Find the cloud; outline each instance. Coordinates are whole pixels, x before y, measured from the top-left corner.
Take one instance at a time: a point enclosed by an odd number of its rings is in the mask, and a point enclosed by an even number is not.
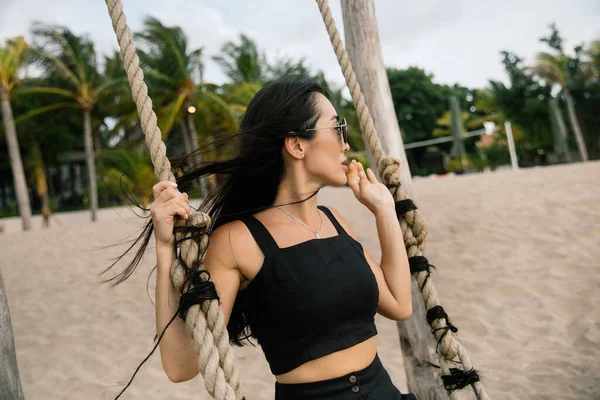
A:
[[[450,84],[457,82],[465,86],[480,87],[487,84],[488,79],[503,79],[504,75],[499,52],[510,49],[531,62],[535,53],[545,48],[537,39],[548,32],[547,25],[556,21],[569,49],[582,42],[600,38],[600,27],[597,22],[600,14],[600,3],[591,1],[563,1],[509,0],[502,2],[484,2],[472,0],[430,0],[418,2],[408,2],[393,0],[376,0],[375,4],[384,60],[387,66],[402,68],[412,65],[419,66],[434,74],[438,82]],[[153,15],[168,25],[180,25],[188,35],[191,48],[202,47],[206,66],[205,79],[220,83],[227,79],[210,57],[219,51],[224,42],[237,39],[241,32],[254,39],[270,60],[283,56],[306,60],[316,70],[323,70],[328,78],[339,85],[343,84],[343,78],[332,49],[316,4],[312,1],[272,0],[251,1],[235,0],[208,1],[170,0],[127,0],[124,5],[132,31],[139,30],[146,16]],[[118,48],[104,2],[99,1],[55,0],[51,2],[39,0],[0,0],[0,40],[13,36],[27,34],[32,21],[37,20],[48,23],[65,25],[78,34],[87,33],[93,38],[99,52],[107,54]],[[330,4],[339,29],[343,32],[341,8],[338,1]]]

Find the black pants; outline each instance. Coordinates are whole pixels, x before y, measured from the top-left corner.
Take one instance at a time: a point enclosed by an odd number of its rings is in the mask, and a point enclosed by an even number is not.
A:
[[[327,399],[340,400],[417,400],[413,394],[402,394],[393,384],[387,372],[377,355],[372,363],[364,369],[336,378],[315,382],[295,384],[282,384],[276,381],[275,388],[275,400],[323,400]]]

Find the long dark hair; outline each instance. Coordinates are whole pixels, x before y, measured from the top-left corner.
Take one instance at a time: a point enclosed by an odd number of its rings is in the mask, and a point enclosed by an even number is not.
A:
[[[323,89],[318,83],[311,79],[297,77],[286,77],[267,84],[256,94],[249,104],[237,133],[226,140],[236,140],[237,153],[231,158],[224,161],[208,162],[193,166],[176,179],[181,192],[186,191],[198,182],[201,177],[212,174],[216,175],[219,183],[205,196],[199,210],[209,214],[212,222],[211,231],[231,221],[241,219],[260,211],[272,207],[280,183],[284,175],[285,167],[282,152],[285,138],[293,134],[308,140],[312,140],[316,132],[305,130],[313,128],[320,117],[316,100],[317,94],[325,94]],[[114,286],[123,282],[133,273],[140,262],[150,240],[153,230],[151,218],[134,243],[103,272],[108,271],[139,243],[139,248],[130,264],[115,276],[105,280]],[[244,340],[253,335],[239,306],[235,305],[227,327],[231,344],[244,345]],[[307,197],[289,204],[299,203],[317,194],[318,190],[313,193],[307,193]],[[194,154],[188,154],[183,160],[189,161],[194,159]]]

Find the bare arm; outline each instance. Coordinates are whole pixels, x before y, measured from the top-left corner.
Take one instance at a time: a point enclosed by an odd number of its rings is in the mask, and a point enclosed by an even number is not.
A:
[[[191,379],[198,374],[198,357],[194,348],[191,336],[188,332],[183,320],[177,317],[168,328],[161,340],[159,346],[163,368],[171,381],[180,382]],[[170,268],[175,256],[175,252],[171,246],[157,246],[156,252],[157,258],[156,305],[156,328],[159,335],[171,319],[179,306],[180,295],[170,279]]]
[[[395,315],[397,319],[401,320],[409,318],[412,314],[411,278],[408,258],[404,243],[401,229],[396,214],[395,209],[381,209],[375,215],[379,241],[380,243],[382,256],[379,265],[384,276],[387,287],[397,304],[398,311]]]
[[[150,206],[155,228],[157,265],[156,298],[156,333],[161,334],[179,307],[180,294],[171,281],[170,269],[175,256],[172,231],[174,214],[185,219],[190,211],[186,196],[169,185],[165,180],[154,186],[155,202]],[[227,324],[239,287],[240,277],[233,255],[227,224],[214,231],[211,235],[207,251],[204,258],[204,265],[211,275],[211,280],[215,285],[221,301],[221,306],[225,316],[225,324]],[[198,358],[191,336],[188,332],[184,321],[177,316],[166,330],[159,345],[163,368],[172,382],[184,382],[198,375]]]
[[[380,295],[377,312],[391,319],[400,320],[409,318],[412,314],[411,280],[409,263],[403,240],[403,236],[396,216],[394,199],[387,187],[379,182],[372,170],[368,169],[365,174],[363,166],[354,160],[349,165],[347,174],[348,183],[356,198],[374,214],[382,253],[380,265],[376,262],[366,249],[364,249],[365,256],[377,280]],[[336,216],[350,235],[357,239],[348,224],[337,211],[334,211]]]
[[[367,250],[363,247],[364,254],[376,278],[379,290],[378,313],[392,320],[404,320],[409,318],[412,314],[411,279],[407,255],[403,241],[400,227],[396,218],[395,209],[382,209],[375,216],[378,233],[382,254],[381,262],[378,264]],[[337,210],[330,207],[336,218],[348,233],[356,240],[356,236],[348,223]]]

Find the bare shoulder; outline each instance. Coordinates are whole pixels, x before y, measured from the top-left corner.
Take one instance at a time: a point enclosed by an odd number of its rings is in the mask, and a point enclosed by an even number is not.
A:
[[[210,239],[205,259],[214,264],[229,269],[236,269],[240,274],[240,279],[245,280],[248,276],[253,277],[252,271],[256,268],[257,263],[260,267],[262,253],[249,230],[247,226],[240,220],[235,220],[220,226],[211,233]]]
[[[223,264],[232,268],[237,268],[237,263],[234,256],[240,246],[244,248],[244,243],[251,239],[249,231],[241,221],[236,220],[227,223],[220,226],[211,233],[207,251],[206,258],[219,260]]]
[[[347,233],[355,239],[356,239],[356,236],[352,230],[350,225],[347,220],[343,217],[339,211],[334,208],[330,206],[326,206],[332,213],[336,219],[342,226]]]

